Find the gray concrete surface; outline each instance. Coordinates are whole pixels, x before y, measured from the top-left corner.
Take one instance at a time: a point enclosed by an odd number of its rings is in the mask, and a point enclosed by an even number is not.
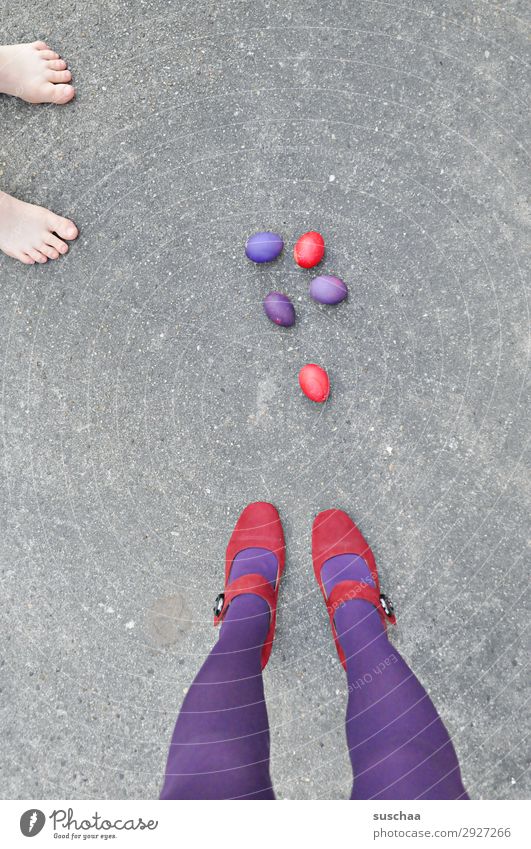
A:
[[[211,605],[221,585],[225,543],[241,507],[254,498],[274,500],[285,521],[288,557],[276,645],[266,676],[272,732],[272,773],[281,798],[347,798],[350,780],[343,726],[346,690],[310,565],[310,527],[317,510],[341,505],[358,520],[376,551],[384,584],[398,608],[397,645],[430,692],[455,740],[467,785],[475,798],[520,798],[526,796],[526,534],[529,500],[525,467],[528,324],[526,289],[528,159],[527,3],[446,2],[182,2],[127,0],[79,3],[7,0],[2,13],[0,43],[45,38],[69,60],[79,95],[68,108],[37,107],[0,99],[1,188],[75,218],[82,234],[66,259],[31,269],[0,256],[2,490],[1,505],[2,629],[2,797],[140,798],[157,796],[175,714],[201,659],[214,642]],[[255,268],[242,255],[246,235],[264,227],[281,231],[289,247],[305,229],[320,229],[327,239],[326,270],[345,277],[351,289],[349,302],[329,311],[308,301],[308,273],[296,268],[288,251],[273,267]],[[334,389],[328,405],[318,409],[300,396],[295,375],[306,360],[327,366]],[[262,313],[261,298],[276,287],[295,298],[299,322],[289,333],[272,327]]]

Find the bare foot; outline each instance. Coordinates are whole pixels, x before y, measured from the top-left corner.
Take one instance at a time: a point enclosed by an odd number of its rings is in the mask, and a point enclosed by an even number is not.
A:
[[[42,41],[30,43],[4,46],[0,46],[0,93],[16,96],[32,104],[49,102],[59,104],[67,103],[74,97],[75,91],[74,87],[68,84],[72,78],[65,61]]]
[[[61,217],[42,207],[24,202],[0,191],[0,249],[9,256],[19,260],[28,265],[47,262],[48,258],[55,259],[68,252],[68,246],[63,239],[74,240],[78,235],[77,227],[71,220]]]

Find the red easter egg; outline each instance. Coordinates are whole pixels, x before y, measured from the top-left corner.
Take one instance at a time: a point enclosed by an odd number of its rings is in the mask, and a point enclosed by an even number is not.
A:
[[[310,268],[320,263],[324,256],[325,250],[324,240],[321,234],[315,231],[309,231],[301,236],[296,243],[294,249],[294,257],[297,264],[304,268]]]
[[[311,400],[318,403],[326,401],[330,392],[330,384],[328,376],[325,370],[316,364],[307,364],[300,369],[299,376],[299,384],[304,394]]]

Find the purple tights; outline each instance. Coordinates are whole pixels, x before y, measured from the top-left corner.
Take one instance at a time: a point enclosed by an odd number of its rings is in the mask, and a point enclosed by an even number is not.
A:
[[[346,722],[347,741],[354,777],[351,799],[468,799],[461,780],[458,761],[451,740],[426,691],[388,640],[376,609],[369,603],[353,599],[337,609],[334,622],[347,660],[348,704]],[[235,599],[227,611],[218,640],[187,693],[172,736],[161,799],[275,799],[269,771],[269,730],[261,670],[261,648],[269,627],[269,611],[264,599],[246,594]],[[328,560],[321,571],[327,594],[340,579],[373,581],[363,559],[354,555],[339,555]],[[277,568],[275,555],[263,549],[248,549],[235,557],[230,580],[246,572],[258,572],[274,583]]]

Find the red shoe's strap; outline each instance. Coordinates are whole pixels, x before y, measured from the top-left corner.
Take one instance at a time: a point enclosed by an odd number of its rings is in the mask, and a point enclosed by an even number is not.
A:
[[[272,616],[275,611],[277,602],[278,588],[275,590],[272,585],[263,575],[251,573],[242,575],[229,584],[223,593],[219,595],[216,601],[214,624],[217,626],[223,619],[227,610],[233,599],[242,594],[252,594],[257,595],[264,599],[270,607]]]
[[[361,581],[348,580],[335,584],[330,594],[326,600],[326,604],[329,615],[332,622],[338,607],[347,602],[353,600],[363,600],[372,603],[378,611],[385,626],[389,622],[396,625],[396,620],[391,603],[377,588],[369,585],[365,582]]]

